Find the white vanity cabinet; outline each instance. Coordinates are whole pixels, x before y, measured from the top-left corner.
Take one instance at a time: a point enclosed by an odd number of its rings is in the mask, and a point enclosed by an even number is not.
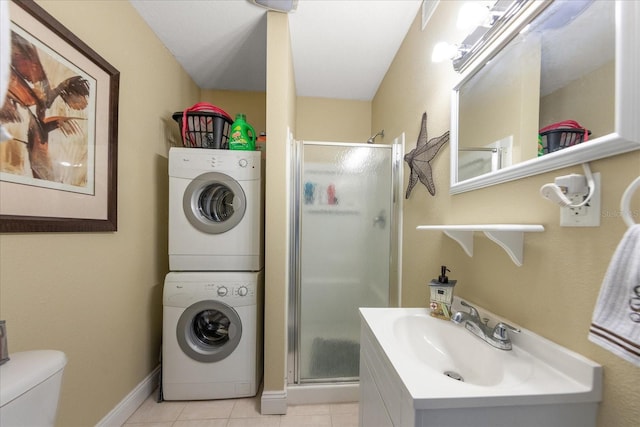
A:
[[[427,309],[411,308],[361,308],[360,399],[359,426],[367,427],[595,427],[598,405],[602,397],[602,367],[583,357],[524,329],[513,340],[514,349],[510,351],[496,349],[481,341],[474,342],[477,338],[464,329],[452,330],[458,326],[429,316]],[[458,368],[468,382],[457,381],[444,375],[450,364]],[[434,353],[426,353],[425,343],[449,354],[438,361]],[[509,364],[500,374],[487,376],[487,382],[474,377],[474,373],[492,371],[497,372]],[[486,352],[475,345],[488,346]]]
[[[374,336],[364,322],[361,329],[360,374],[360,407],[359,412],[360,426],[392,427],[409,424],[401,424],[401,404],[403,392],[401,383],[391,364],[386,358],[382,350],[377,344]]]

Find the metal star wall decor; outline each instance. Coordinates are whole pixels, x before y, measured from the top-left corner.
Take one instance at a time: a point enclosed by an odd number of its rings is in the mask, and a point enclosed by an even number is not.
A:
[[[409,165],[411,172],[405,198],[408,199],[411,192],[418,180],[425,185],[430,194],[434,196],[436,192],[435,184],[432,177],[432,168],[430,163],[435,157],[442,146],[449,141],[449,130],[440,136],[427,141],[427,113],[425,112],[422,116],[421,128],[415,148],[405,155],[404,159]]]

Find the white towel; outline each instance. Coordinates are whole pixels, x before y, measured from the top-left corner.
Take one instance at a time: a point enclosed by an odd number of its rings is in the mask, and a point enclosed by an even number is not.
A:
[[[640,223],[631,226],[624,235],[612,258],[604,279],[594,311],[588,338],[593,342],[640,367]]]

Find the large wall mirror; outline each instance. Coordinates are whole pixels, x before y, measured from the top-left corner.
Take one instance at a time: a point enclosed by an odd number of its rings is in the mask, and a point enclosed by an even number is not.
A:
[[[593,160],[640,149],[640,1],[584,0],[545,2],[524,2],[520,11],[468,64],[461,74],[459,83],[453,88],[451,139],[451,193],[456,194]],[[549,133],[542,130],[548,126],[569,120],[579,124],[578,129],[559,129]]]

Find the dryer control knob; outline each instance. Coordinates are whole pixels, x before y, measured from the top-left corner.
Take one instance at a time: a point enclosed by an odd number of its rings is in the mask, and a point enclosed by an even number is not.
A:
[[[238,295],[241,296],[246,296],[248,294],[248,290],[246,286],[242,286],[238,288]]]
[[[239,166],[245,168],[243,167],[247,167],[248,163],[247,159],[241,158],[243,159],[240,159],[238,163],[239,163]]]
[[[217,294],[222,297],[227,295],[228,291],[228,289],[224,286],[222,286],[217,289]]]

